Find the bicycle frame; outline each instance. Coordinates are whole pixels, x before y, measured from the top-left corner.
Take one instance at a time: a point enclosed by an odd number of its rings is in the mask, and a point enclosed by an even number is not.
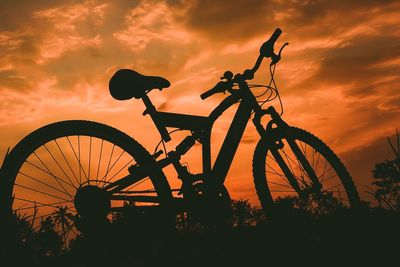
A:
[[[253,68],[235,76],[235,81],[239,86],[239,90],[228,90],[231,94],[220,103],[207,117],[157,111],[147,95],[143,95],[142,99],[146,107],[144,115],[149,114],[158,130],[162,139],[167,142],[172,140],[166,128],[175,128],[191,131],[193,137],[187,145],[184,140],[178,145],[177,150],[179,146],[183,145],[183,150],[179,153],[172,151],[168,153],[167,157],[161,160],[157,161],[157,167],[164,168],[172,163],[178,174],[178,179],[188,173],[179,161],[181,156],[187,152],[194,144],[194,140],[199,141],[202,145],[202,154],[203,180],[209,184],[211,189],[216,190],[223,185],[237,149],[246,127],[248,121],[254,112],[253,122],[261,138],[266,139],[272,154],[287,178],[289,182],[296,191],[301,192],[300,187],[294,176],[278,151],[280,147],[279,141],[275,141],[272,125],[284,133],[289,145],[294,152],[297,158],[302,164],[306,172],[315,183],[319,185],[317,177],[288,130],[290,127],[282,120],[280,116],[272,106],[263,110],[258,103],[256,98],[251,91],[246,81],[253,78],[264,57],[260,54]],[[210,138],[213,125],[216,120],[230,107],[239,102],[240,103],[213,166],[211,163],[211,149]],[[105,189],[112,193],[117,192],[136,182],[146,177],[151,171],[152,166],[141,167],[136,170],[139,174],[133,175],[129,175],[105,187]],[[266,128],[261,125],[261,117],[267,114],[272,117]],[[211,89],[212,93],[215,89]]]
[[[299,160],[303,165],[309,176],[318,184],[318,179],[307,161],[287,129],[290,128],[282,119],[273,107],[262,109],[244,79],[238,81],[240,90],[231,91],[231,95],[226,98],[212,111],[208,117],[157,111],[146,94],[142,99],[146,107],[144,114],[149,114],[158,129],[163,140],[167,141],[171,140],[167,128],[177,128],[183,130],[188,130],[192,132],[192,136],[202,144],[202,156],[203,178],[211,190],[217,190],[223,185],[241,139],[244,133],[247,123],[254,112],[253,122],[261,138],[264,138],[270,144],[271,152],[290,183],[296,191],[301,192],[300,186],[287,165],[278,151],[280,146],[274,142],[274,130],[284,131],[287,141]],[[214,122],[229,108],[239,102],[240,102],[216,159],[213,165],[211,163],[211,149],[210,138]],[[105,187],[111,194],[118,192],[148,176],[154,166],[155,165],[138,167],[134,174],[129,175]],[[179,161],[181,156],[187,152],[195,142],[193,141],[185,150],[182,154],[175,153],[175,151],[169,152],[167,157],[158,161],[156,164],[160,169],[172,164],[177,172],[179,178],[182,173],[186,175],[187,171]],[[261,123],[261,117],[268,114],[272,117],[266,127],[263,127]],[[119,199],[131,198],[126,196]],[[273,131],[272,125],[276,126]]]
[[[194,136],[199,136],[201,139],[203,160],[202,158],[203,168],[203,174],[207,177],[214,177],[218,183],[223,183],[230,167],[238,146],[242,137],[253,108],[246,100],[241,101],[228,131],[215,161],[212,167],[211,162],[211,149],[210,138],[214,122],[229,108],[239,101],[238,96],[232,95],[222,101],[211,113],[208,117],[196,116],[162,112],[157,112],[158,122],[165,127],[179,128],[192,131]]]
[[[211,183],[213,188],[218,188],[217,185],[222,185],[224,182],[248,122],[252,114],[253,110],[261,110],[257,102],[251,92],[246,83],[242,83],[241,89],[225,98],[208,116],[198,116],[183,114],[157,111],[146,94],[143,100],[146,106],[145,114],[149,114],[154,122],[162,137],[166,141],[171,140],[166,128],[176,128],[191,131],[193,136],[202,144],[202,160],[204,180],[209,183]],[[211,162],[211,145],[210,140],[213,124],[226,110],[238,102],[240,102],[235,114],[213,166]],[[117,192],[142,179],[147,175],[151,168],[142,167],[146,170],[141,170],[139,175],[129,175],[105,187],[111,193]],[[157,161],[157,165],[161,168],[163,168],[172,163],[179,174],[179,160],[167,158]],[[247,90],[252,98],[246,97],[249,94],[244,94]],[[178,162],[178,165],[174,164]]]
[[[261,138],[267,139],[270,144],[272,154],[282,169],[288,180],[295,190],[299,192],[301,191],[299,184],[287,165],[278,151],[279,145],[274,143],[273,125],[278,129],[285,132],[286,139],[299,160],[314,183],[319,185],[318,179],[302,152],[287,130],[290,127],[282,119],[273,107],[262,109],[244,79],[239,82],[239,91],[233,91],[231,95],[224,99],[207,117],[165,112],[159,112],[154,109],[149,112],[153,119],[158,129],[165,129],[168,127],[192,131],[193,135],[198,137],[202,145],[202,157],[204,179],[215,189],[223,185],[236,152],[248,122],[253,112],[255,113],[253,120],[252,120]],[[216,159],[213,165],[211,163],[211,149],[210,138],[214,122],[229,108],[239,102],[240,102]],[[265,115],[270,115],[271,119],[265,128],[261,125],[261,117]],[[147,99],[147,105],[149,110],[153,108],[149,106],[150,100]],[[179,174],[179,165],[174,164],[175,168]],[[163,131],[159,132],[163,137]],[[166,139],[170,139],[169,134]]]
[[[257,114],[261,111],[261,108],[244,80],[239,86],[240,90],[235,91],[231,95],[227,97],[212,111],[208,117],[188,115],[182,114],[156,111],[153,107],[149,99],[144,99],[147,109],[145,113],[149,113],[155,124],[159,130],[169,127],[192,131],[193,135],[196,136],[202,145],[202,161],[204,178],[209,182],[215,185],[222,185],[224,182],[245,129],[253,111]],[[239,102],[240,102],[225,138],[213,165],[211,163],[211,149],[210,138],[214,122],[229,108]],[[253,121],[261,136],[266,133],[260,123],[260,116],[255,115],[257,119]],[[164,140],[170,140],[169,135],[163,136],[166,131],[159,131]],[[209,177],[213,177],[212,181]]]

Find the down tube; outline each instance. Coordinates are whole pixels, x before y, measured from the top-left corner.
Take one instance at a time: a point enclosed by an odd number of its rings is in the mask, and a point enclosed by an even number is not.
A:
[[[250,118],[253,107],[248,101],[242,100],[235,115],[231,125],[225,138],[218,155],[211,172],[212,181],[222,185],[224,182],[239,144],[242,137],[248,121]]]

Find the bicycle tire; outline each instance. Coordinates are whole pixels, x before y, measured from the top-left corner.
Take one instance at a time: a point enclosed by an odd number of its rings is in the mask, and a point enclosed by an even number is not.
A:
[[[97,183],[100,187],[107,183],[98,179],[100,165],[108,161],[108,159],[101,161],[101,153],[105,153],[106,145],[109,145],[108,151],[112,151],[105,175],[107,180],[111,175],[110,163],[112,159],[115,167],[121,156],[115,161],[114,151],[121,150],[123,157],[136,161],[138,165],[148,164],[155,161],[145,148],[135,140],[126,134],[112,127],[97,122],[77,120],[62,121],[47,125],[36,130],[29,134],[18,143],[7,156],[3,168],[3,176],[0,180],[0,214],[3,219],[12,218],[17,209],[15,202],[22,202],[28,199],[35,210],[38,206],[43,209],[47,207],[57,207],[51,203],[47,203],[40,199],[31,199],[26,196],[17,196],[16,191],[21,187],[20,182],[23,177],[31,184],[36,186],[31,194],[37,198],[40,191],[60,198],[59,192],[65,187],[68,195],[73,190],[72,185],[77,185],[79,181],[71,163],[67,165],[69,159],[74,158],[72,154],[78,155],[76,148],[78,143],[80,153],[84,151],[80,147],[84,138],[90,140],[90,152],[100,151],[98,160],[97,177],[95,181],[90,178],[95,175],[96,171],[92,170],[92,176],[90,172],[91,166],[96,166],[96,161],[91,162],[90,155],[87,164],[89,169],[87,181],[83,181],[84,176],[80,177],[84,183]],[[65,160],[65,172],[70,168],[71,181],[73,173],[76,179],[73,184],[67,187],[68,180],[58,183],[65,186],[57,186],[56,182],[49,183],[46,179],[47,187],[42,183],[32,180],[33,174],[30,179],[26,173],[22,174],[26,165],[36,172],[48,171],[47,175],[57,177],[55,174],[51,174],[56,165],[61,163],[63,156]],[[148,186],[154,186],[153,190],[157,196],[160,206],[167,207],[172,199],[172,193],[168,182],[161,169],[153,168],[151,175],[147,179]],[[49,160],[57,156],[56,152],[61,144],[65,144],[65,154],[59,153],[60,162],[51,166],[38,165],[45,160],[44,154],[51,146],[55,149],[45,157]],[[79,173],[84,172],[84,163],[83,156],[78,161]],[[39,156],[44,158],[34,164],[32,160]],[[37,165],[42,170],[36,170],[33,164]],[[91,143],[100,142],[96,148]],[[67,152],[68,142],[71,146]],[[40,177],[46,177],[44,172]],[[44,194],[43,199],[49,197]],[[28,182],[22,186],[27,187]],[[36,214],[30,218],[35,219]],[[62,195],[64,197],[68,199],[67,195]],[[101,150],[98,149],[101,143]],[[25,188],[20,193],[24,192]]]
[[[259,141],[254,152],[253,159],[253,178],[257,194],[263,208],[268,213],[273,214],[276,210],[276,200],[288,197],[299,197],[300,193],[295,191],[292,186],[287,183],[279,182],[271,180],[274,176],[273,166],[269,165],[275,160],[269,155],[270,147],[269,142],[266,138],[273,138],[273,143],[286,138],[284,133],[278,129],[273,129],[271,133],[271,137],[264,138]],[[342,186],[347,197],[347,202],[345,206],[352,208],[357,207],[360,202],[360,198],[353,181],[349,173],[344,165],[331,149],[322,141],[311,133],[296,127],[290,127],[287,132],[297,143],[301,145],[302,151],[305,155],[311,166],[315,167],[314,171],[316,172],[318,168],[318,162],[314,156],[314,153],[319,152],[318,160],[322,157],[326,159],[325,168],[328,162],[332,169],[339,179],[340,186]],[[300,164],[298,160],[294,160],[285,153],[280,152],[285,157],[292,172],[295,172],[295,166],[291,166],[297,161]],[[340,197],[340,201],[344,202],[339,189],[337,195],[333,189],[329,194],[335,197]],[[311,148],[313,158],[311,163],[311,158],[307,158],[307,146]],[[283,181],[287,178],[283,173],[275,174]],[[321,181],[323,191],[328,189],[326,184],[328,179],[325,184]],[[304,168],[300,167],[297,169],[305,174]],[[322,180],[326,172],[324,168],[321,180]],[[305,183],[304,177],[301,177],[301,183]],[[287,190],[279,190],[276,188],[287,188]],[[275,190],[271,190],[274,186]],[[292,187],[291,191],[288,187]],[[288,145],[285,146],[290,148]]]

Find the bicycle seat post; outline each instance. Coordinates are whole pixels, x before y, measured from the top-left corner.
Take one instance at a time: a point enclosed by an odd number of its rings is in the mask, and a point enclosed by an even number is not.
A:
[[[158,113],[155,107],[152,103],[148,96],[145,93],[142,97],[142,99],[146,107],[146,109],[143,113],[143,115],[149,114],[150,115],[160,134],[163,140],[167,142],[171,140],[171,138],[165,126],[160,123],[158,119]]]

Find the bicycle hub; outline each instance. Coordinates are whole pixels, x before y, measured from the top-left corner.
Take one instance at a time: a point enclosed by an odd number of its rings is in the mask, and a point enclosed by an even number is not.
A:
[[[111,204],[108,194],[105,190],[93,185],[89,185],[78,188],[78,189],[74,199],[74,204],[77,211],[82,217],[91,218],[99,218],[106,217],[109,211]]]

